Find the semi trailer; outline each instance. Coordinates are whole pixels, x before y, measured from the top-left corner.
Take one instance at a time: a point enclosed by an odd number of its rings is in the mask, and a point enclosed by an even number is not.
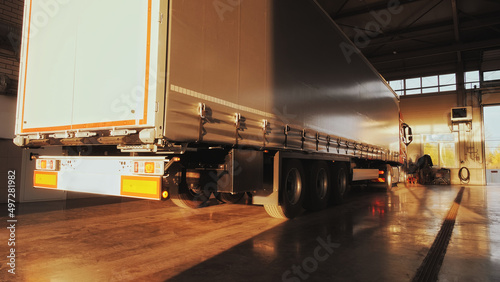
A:
[[[63,147],[63,155],[35,155],[34,187],[38,188],[157,200],[171,200],[178,206],[188,208],[201,207],[213,194],[222,202],[233,203],[247,194],[254,205],[262,205],[271,217],[294,218],[306,209],[315,211],[325,209],[329,204],[342,202],[351,184],[366,183],[389,189],[404,176],[406,145],[411,142],[411,130],[401,119],[398,97],[382,77],[314,0],[191,1],[173,0],[88,0],[56,1],[26,0],[23,28],[15,144],[25,148]]]

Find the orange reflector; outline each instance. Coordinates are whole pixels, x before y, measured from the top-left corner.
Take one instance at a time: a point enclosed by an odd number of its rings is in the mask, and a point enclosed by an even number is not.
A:
[[[145,173],[152,174],[156,173],[155,172],[155,163],[153,162],[146,162],[145,165]]]
[[[58,177],[58,173],[56,172],[50,172],[34,171],[34,181],[33,186],[35,187],[42,188],[46,188],[57,189]]]
[[[138,162],[134,162],[134,173],[138,173],[139,171],[139,163]]]
[[[36,169],[39,170],[50,170],[54,171],[59,169],[59,161],[50,159],[49,160],[41,159],[36,159]]]
[[[126,196],[159,200],[161,191],[161,177],[151,177],[129,176],[121,176],[121,195]],[[153,167],[154,170],[154,164]]]

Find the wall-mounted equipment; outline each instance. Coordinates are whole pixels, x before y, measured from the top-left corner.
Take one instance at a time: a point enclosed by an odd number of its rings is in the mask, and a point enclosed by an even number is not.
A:
[[[468,122],[472,121],[472,107],[456,107],[451,109],[451,119],[452,123],[455,123]]]

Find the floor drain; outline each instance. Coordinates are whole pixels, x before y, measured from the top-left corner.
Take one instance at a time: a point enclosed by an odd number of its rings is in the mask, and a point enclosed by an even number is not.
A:
[[[454,228],[455,222],[465,188],[463,186],[458,193],[456,198],[443,223],[441,228],[427,255],[423,261],[412,281],[416,282],[419,281],[437,281],[439,272],[441,268],[452,233]]]

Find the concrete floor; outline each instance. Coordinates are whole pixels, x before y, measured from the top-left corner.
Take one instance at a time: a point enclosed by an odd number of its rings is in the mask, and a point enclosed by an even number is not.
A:
[[[216,205],[196,210],[182,210],[169,203],[110,198],[20,205],[16,238],[17,247],[16,276],[8,275],[6,266],[2,261],[0,281],[209,281],[408,281],[412,279],[428,252],[460,188],[456,186],[405,187],[400,185],[391,192],[369,191],[354,191],[345,204],[321,212],[308,214],[290,221],[269,218],[262,207],[242,205]],[[439,281],[500,281],[500,187],[466,187],[446,255],[439,274]],[[0,242],[5,242],[0,249],[0,257],[5,258],[8,252],[6,231],[2,231]]]

